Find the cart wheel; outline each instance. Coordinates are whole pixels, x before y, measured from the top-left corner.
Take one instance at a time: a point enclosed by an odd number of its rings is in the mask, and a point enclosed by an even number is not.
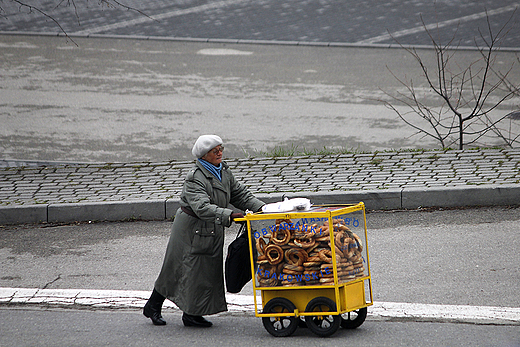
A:
[[[345,313],[346,314],[341,315],[341,327],[347,329],[354,329],[362,325],[366,318],[367,314],[367,308],[365,307],[358,310],[353,311]]]
[[[325,337],[332,335],[339,329],[341,321],[340,315],[323,315],[318,316],[305,316],[305,320],[309,329],[318,336]],[[305,312],[333,312],[337,310],[336,305],[333,300],[325,297],[316,297],[309,302],[306,308]]]
[[[276,337],[286,337],[292,335],[298,327],[299,318],[293,315],[294,316],[280,317],[262,317],[262,321],[265,329],[272,335]],[[267,302],[263,310],[263,313],[283,313],[285,312],[293,314],[296,307],[291,301],[285,298],[279,298],[274,298]]]

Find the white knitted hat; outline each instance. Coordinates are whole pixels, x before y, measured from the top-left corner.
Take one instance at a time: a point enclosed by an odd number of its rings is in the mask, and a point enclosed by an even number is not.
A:
[[[215,135],[201,135],[197,140],[194,145],[192,149],[192,153],[197,159],[202,157],[215,147],[224,144],[222,140],[219,136]]]

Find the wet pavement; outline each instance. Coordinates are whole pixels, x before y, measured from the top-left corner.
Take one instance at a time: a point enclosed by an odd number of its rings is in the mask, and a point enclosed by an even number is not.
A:
[[[403,88],[390,72],[400,76],[420,76],[421,72],[409,54],[400,49],[234,44],[102,38],[77,38],[78,48],[62,37],[1,35],[0,92],[0,143],[3,159],[91,162],[111,162],[191,160],[191,145],[200,134],[217,133],[225,140],[227,157],[263,156],[280,150],[285,153],[306,154],[333,151],[355,152],[412,148],[439,148],[439,143],[415,133],[414,129],[405,125],[384,103],[392,99],[386,93],[403,92]],[[495,118],[503,116],[516,107],[518,97],[505,102],[494,114]],[[515,52],[504,52],[497,57],[507,66],[517,60]],[[478,59],[479,53],[472,51],[459,51],[459,60]],[[520,128],[520,120],[506,119],[506,127],[517,133]],[[488,137],[479,142],[492,146],[502,143],[497,137]],[[511,72],[511,79],[520,80],[520,68]]]
[[[473,46],[475,36],[479,36],[479,28],[483,33],[488,27],[486,16],[493,32],[498,33],[500,28],[509,21],[511,29],[503,43],[504,47],[520,47],[519,14],[516,10],[519,3],[507,0],[479,0],[437,1],[431,2],[419,0],[381,2],[376,0],[347,1],[339,0],[306,1],[300,0],[238,0],[216,1],[185,0],[181,1],[153,0],[144,2],[137,0],[129,0],[119,3],[130,6],[131,10],[116,6],[98,6],[88,3],[60,3],[59,7],[52,1],[40,1],[41,9],[58,22],[63,30],[72,35],[130,35],[147,37],[277,41],[282,42],[303,42],[365,44],[377,44],[388,45],[396,43],[396,39],[405,44],[422,45],[431,43],[424,29],[424,24],[444,44],[454,36],[461,46]],[[5,19],[0,22],[0,31],[42,32],[59,33],[61,29],[47,17],[33,13],[13,2],[5,2],[0,5],[5,10]]]
[[[112,162],[186,160],[194,139],[202,133],[218,133],[226,141],[228,157],[245,157],[279,150],[305,153],[326,150],[375,151],[409,148],[440,148],[431,137],[419,136],[384,105],[396,95],[407,90],[395,78],[412,81],[427,103],[440,103],[429,93],[417,63],[408,52],[397,48],[397,42],[426,48],[420,51],[428,68],[433,69],[431,40],[426,33],[427,28],[440,43],[455,37],[456,46],[475,48],[475,39],[489,27],[495,35],[505,25],[507,34],[500,42],[503,51],[497,55],[496,68],[505,71],[519,60],[520,35],[517,5],[506,0],[477,2],[469,1],[426,3],[422,1],[390,2],[376,6],[374,1],[347,2],[332,0],[316,3],[305,1],[190,1],[174,2],[157,0],[146,2],[132,0],[125,2],[132,10],[80,4],[74,7],[41,2],[41,8],[61,25],[61,29],[49,18],[8,2],[1,4],[5,16],[0,23],[0,122],[0,146],[3,159],[90,162]],[[477,51],[464,49],[456,52],[452,62],[463,65],[481,58]],[[518,109],[518,97],[505,102],[489,116],[495,119]],[[520,127],[519,119],[508,118],[502,128],[516,134]],[[502,145],[495,136],[478,142],[484,146]],[[510,81],[520,80],[520,69],[514,67],[509,74]],[[62,28],[71,38],[56,37]],[[447,141],[446,147],[456,147],[455,143]]]

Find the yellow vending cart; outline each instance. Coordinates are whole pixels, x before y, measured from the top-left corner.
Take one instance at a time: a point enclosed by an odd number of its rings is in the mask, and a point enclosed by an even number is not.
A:
[[[304,211],[277,213],[250,213],[245,216],[249,233],[255,307],[255,316],[261,317],[266,330],[274,336],[280,337],[292,335],[300,324],[305,324],[314,333],[323,337],[332,335],[341,327],[351,329],[359,327],[365,320],[368,306],[373,304],[369,261],[365,209],[364,204],[361,202],[354,205],[325,205],[313,206]],[[259,291],[262,301],[260,310],[257,296]]]

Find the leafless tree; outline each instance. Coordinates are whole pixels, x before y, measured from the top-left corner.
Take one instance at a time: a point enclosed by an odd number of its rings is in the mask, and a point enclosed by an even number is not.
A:
[[[67,38],[73,42],[75,42],[69,36],[67,32],[57,19],[52,14],[52,10],[61,7],[68,7],[76,19],[79,26],[81,19],[78,10],[78,4],[83,3],[88,5],[89,0],[58,0],[50,7],[43,7],[39,1],[29,0],[0,0],[0,15],[5,17],[6,15],[1,3],[8,3],[16,4],[20,11],[24,10],[47,18],[52,21]],[[113,9],[120,8],[120,9],[133,11],[151,19],[146,13],[134,7],[129,6],[118,0],[91,0],[91,2],[97,3],[98,6]]]
[[[510,23],[511,19],[494,34],[488,15],[486,32],[479,31],[474,41],[480,56],[473,61],[458,61],[454,58],[460,51],[454,35],[446,44],[442,44],[427,27],[421,18],[425,30],[433,45],[433,50],[422,51],[399,44],[413,57],[420,67],[427,87],[426,95],[423,88],[416,87],[412,79],[408,80],[402,79],[390,71],[404,88],[404,92],[386,93],[393,101],[384,103],[394,111],[408,125],[424,136],[434,138],[443,149],[458,144],[458,149],[463,149],[465,145],[478,145],[483,137],[497,137],[504,146],[512,147],[520,142],[520,134],[515,134],[511,126],[512,116],[516,111],[496,117],[497,108],[506,101],[520,94],[518,81],[513,82],[509,80],[509,76],[514,67],[519,65],[518,60],[504,69],[497,67],[496,58],[503,40],[511,28]],[[433,53],[433,64],[434,68],[430,69],[426,59],[420,53]],[[399,105],[404,106],[405,112]]]

